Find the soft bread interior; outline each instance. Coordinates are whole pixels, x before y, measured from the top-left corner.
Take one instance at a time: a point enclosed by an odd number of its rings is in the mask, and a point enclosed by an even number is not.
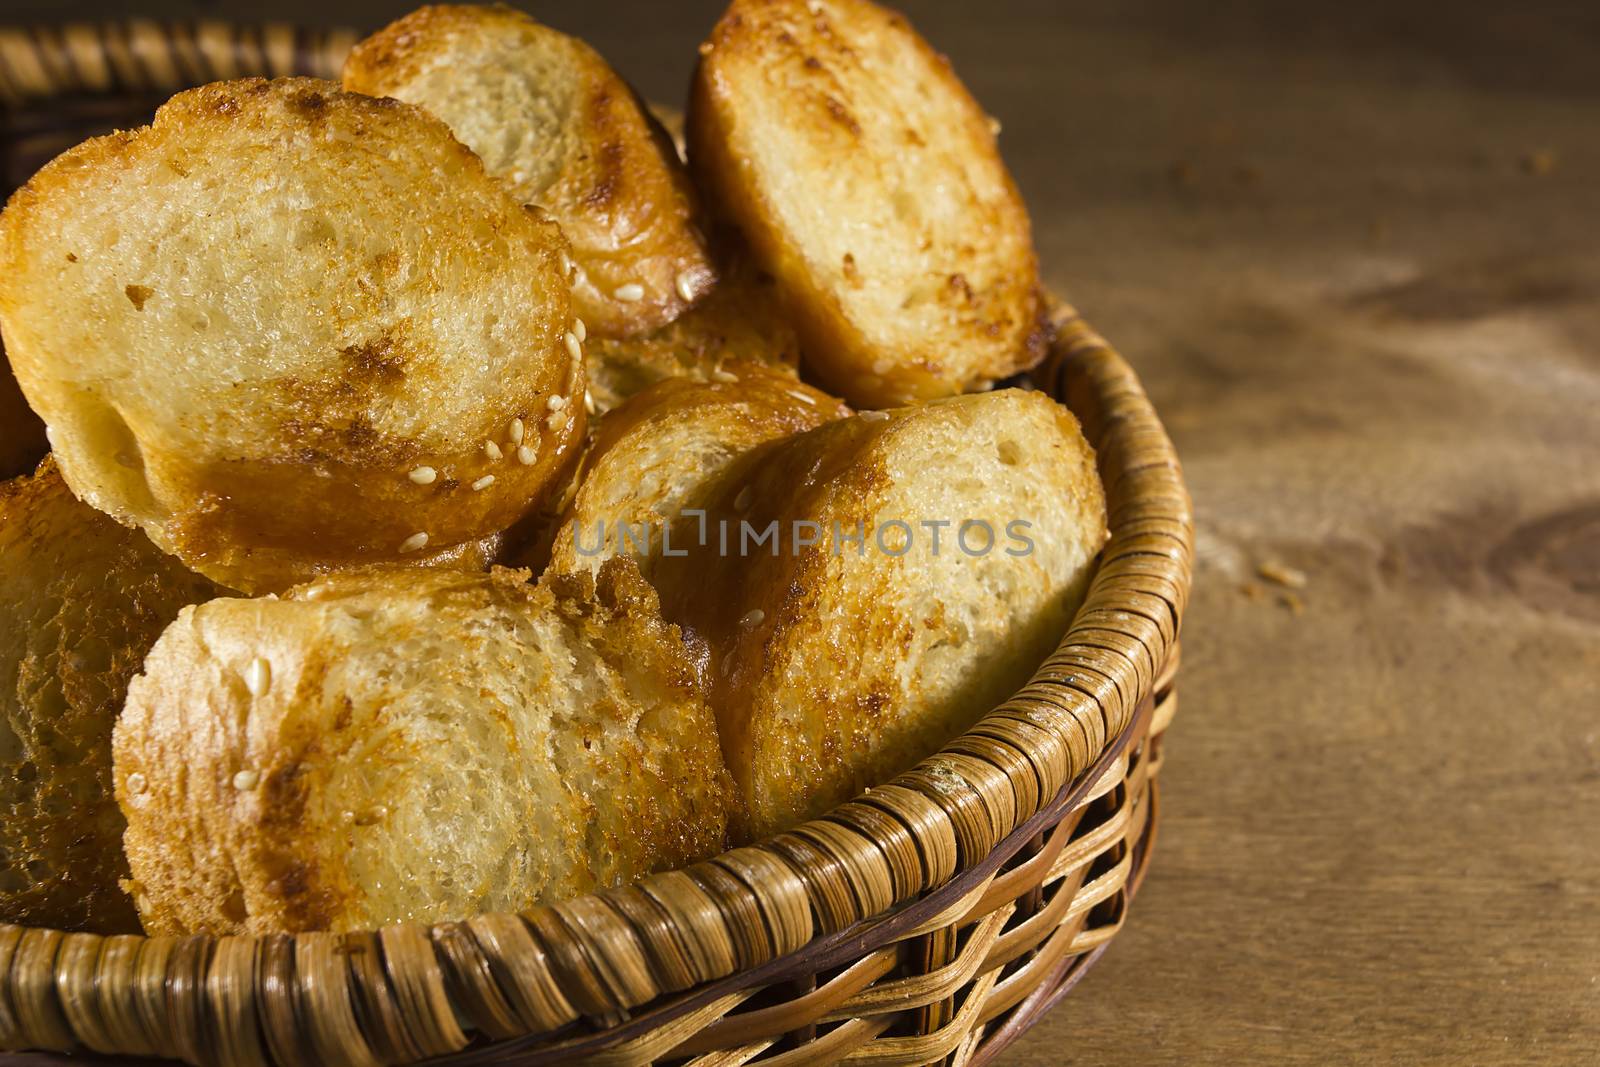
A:
[[[551,569],[556,572],[594,572],[611,556],[629,555],[649,578],[663,553],[693,548],[698,537],[698,520],[680,521],[683,511],[708,508],[730,467],[762,443],[798,433],[849,413],[841,401],[763,366],[733,362],[719,368],[718,379],[706,383],[672,378],[648,388],[607,415],[584,462],[576,494],[554,534]]]
[[[1037,266],[1026,209],[997,151],[990,121],[948,66],[900,15],[863,0],[734,0],[704,47],[693,87],[687,127],[690,162],[718,208],[744,231],[762,268],[779,278],[801,332],[808,365],[823,383],[858,406],[880,407],[977,388],[1029,366],[1041,356]]]
[[[43,168],[0,215],[0,320],[21,387],[49,424],[64,476],[79,495],[219,580],[250,591],[281,588],[322,568],[399,559],[419,532],[434,550],[482,539],[510,526],[542,492],[583,424],[583,368],[564,340],[572,325],[564,240],[553,223],[515,202],[438,120],[406,104],[343,93],[326,81],[256,79],[212,84],[174,96],[147,127],[85,142]],[[537,456],[488,470],[484,442],[504,444],[515,419],[526,421]],[[560,427],[547,426],[546,399],[559,394],[568,405]],[[480,493],[468,487],[490,472],[496,476]],[[427,483],[407,479],[418,469],[436,472]]]
[[[440,5],[414,11],[354,47],[342,75],[347,89],[416,103],[443,119],[520,201],[550,211],[573,245],[573,289],[579,313],[595,336],[634,337],[669,323],[708,292],[716,280],[696,219],[693,193],[674,148],[628,86],[592,47],[504,6]]]
[[[834,422],[774,446],[747,475],[722,486],[719,514],[757,530],[778,521],[780,548],[749,548],[746,555],[661,561],[656,571],[666,604],[708,637],[714,653],[715,700],[730,769],[740,784],[752,835],[771,833],[826,810],[928,756],[1018,689],[1060,640],[1084,594],[1107,529],[1105,506],[1090,450],[1071,415],[1044,395],[1008,390]],[[806,548],[794,538],[795,521],[812,524]],[[936,552],[929,523],[943,523]]]
[[[529,587],[525,572],[497,570],[487,576],[378,574],[303,587],[284,600],[216,602],[187,613],[163,636],[134,685],[116,735],[116,795],[130,822],[125,844],[146,929],[159,933],[366,929],[394,921],[431,922],[526,908],[699,859],[723,847],[728,789],[710,714],[677,632],[660,621],[653,592],[620,561],[594,580],[562,580]]]

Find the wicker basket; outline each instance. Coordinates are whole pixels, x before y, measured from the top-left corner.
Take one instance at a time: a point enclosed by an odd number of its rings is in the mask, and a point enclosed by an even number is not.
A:
[[[987,1062],[1074,986],[1121,926],[1150,854],[1156,824],[1160,737],[1173,715],[1178,629],[1188,595],[1192,539],[1189,503],[1173,448],[1133,372],[1074,312],[1058,310],[1052,356],[1034,380],[1076,411],[1097,450],[1113,529],[1085,605],[1059,647],[1022,691],[935,757],[817,821],[702,864],[529,913],[347,935],[157,938],[76,934],[0,925],[0,1048],[91,1051],[231,1064],[392,1064],[439,1056],[460,1064],[580,1062],[623,1066],[663,1061],[709,1067],[864,1061],[882,1065]],[[141,122],[165,95],[191,84],[254,73],[335,76],[354,35],[269,28],[138,23],[0,33],[4,177],[15,185],[66,145],[114,125]]]

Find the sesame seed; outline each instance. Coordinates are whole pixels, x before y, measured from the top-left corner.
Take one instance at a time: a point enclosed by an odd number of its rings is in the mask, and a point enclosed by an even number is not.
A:
[[[1304,589],[1308,583],[1308,578],[1305,572],[1289,566],[1277,560],[1269,560],[1258,564],[1257,573],[1263,578],[1276,584],[1292,589]]]
[[[864,421],[886,421],[890,419],[890,414],[886,411],[876,410],[860,412],[860,418]]]
[[[764,621],[765,615],[764,611],[760,609],[756,609],[751,611],[742,617],[739,624],[742,627],[753,627],[758,625]]]
[[[496,481],[495,476],[491,474],[479,478],[471,484],[472,491],[481,491],[491,485]]]
[[[370,826],[386,818],[390,812],[386,805],[378,805],[356,816],[351,817],[357,826]]]
[[[492,462],[497,462],[503,458],[503,452],[496,442],[491,440],[484,443],[483,451],[487,459]]]
[[[432,466],[420,466],[411,470],[408,475],[411,482],[420,485],[427,485],[436,481],[437,473]]]
[[[519,447],[517,451],[518,462],[525,466],[531,465],[534,463],[537,453],[535,448],[531,445],[526,444]]]
[[[574,390],[577,382],[581,361],[575,360],[568,365],[565,378],[564,391],[569,392]]]
[[[126,788],[129,794],[138,795],[144,793],[148,784],[146,776],[139,772],[135,772],[128,775],[125,781]]]
[[[582,350],[580,340],[576,333],[570,331],[566,333],[564,338],[567,350],[571,358],[575,361],[582,358]]]
[[[991,116],[988,120],[989,128],[992,136],[998,137],[1002,131],[1002,124],[999,119]]]
[[[594,414],[596,410],[596,405],[590,391],[586,389],[584,396],[585,409],[588,414]]]
[[[586,325],[581,318],[575,317],[572,331],[580,343],[586,341],[587,332]]]
[[[746,511],[750,506],[753,500],[754,489],[752,485],[745,485],[737,495],[734,502],[734,506],[737,511],[742,512]]]
[[[526,180],[527,176],[526,172],[519,169],[512,172],[510,176],[512,181],[516,183],[520,183]]]
[[[686,303],[691,302],[695,299],[694,279],[687,270],[676,275],[675,283],[678,294]]]
[[[547,398],[546,406],[550,412],[558,412],[567,406],[567,397],[557,394],[553,394]]]
[[[875,374],[880,376],[887,375],[893,368],[893,364],[891,360],[885,359],[881,359],[874,362],[872,369]]]
[[[573,271],[573,264],[571,259],[567,252],[563,251],[560,254],[560,265],[561,273],[566,277],[570,277]]]
[[[232,781],[234,788],[243,791],[253,790],[259,782],[259,773],[253,770],[241,770],[234,775]]]
[[[727,383],[735,383],[739,381],[738,376],[719,367],[712,369],[711,375],[712,379],[718,382]]]
[[[565,413],[560,411],[556,411],[546,417],[544,421],[546,428],[554,432],[558,432],[566,427],[569,416]]]
[[[425,532],[417,532],[405,540],[399,547],[400,553],[409,553],[417,551],[425,547],[429,539],[429,535]]]
[[[723,677],[727,677],[731,673],[735,660],[734,655],[730,653],[722,659],[720,668],[720,672]]]
[[[525,427],[522,419],[519,417],[513,419],[509,425],[508,434],[508,438],[513,445],[520,445],[524,439],[525,433]]]
[[[817,402],[816,399],[808,394],[795,390],[788,390],[789,394],[796,399],[809,405],[816,406]]]
[[[635,302],[643,299],[645,292],[643,286],[637,283],[628,283],[616,289],[613,295],[616,300],[624,302]]]
[[[269,690],[271,682],[271,669],[270,664],[265,658],[255,657],[250,663],[244,673],[244,681],[252,697],[260,698]]]

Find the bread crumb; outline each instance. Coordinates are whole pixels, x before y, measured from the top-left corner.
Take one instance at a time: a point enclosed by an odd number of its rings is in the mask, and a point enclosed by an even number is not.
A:
[[[1267,560],[1258,565],[1257,572],[1260,577],[1275,584],[1291,589],[1304,589],[1308,583],[1308,577],[1304,572],[1276,560]]]
[[[1537,149],[1525,153],[1521,161],[1522,168],[1526,174],[1537,177],[1544,177],[1554,173],[1559,163],[1559,153],[1549,149]]]

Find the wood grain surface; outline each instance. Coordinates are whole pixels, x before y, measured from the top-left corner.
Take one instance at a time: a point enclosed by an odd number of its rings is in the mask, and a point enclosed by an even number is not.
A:
[[[1200,568],[1184,636],[1183,708],[1169,739],[1161,846],[1127,928],[1077,991],[1002,1058],[1007,1065],[1281,1063],[1584,1064],[1600,1061],[1600,63],[1600,8],[1567,4],[1139,0],[1115,5],[1049,0],[938,1],[904,5],[1004,125],[1003,148],[1032,207],[1048,284],[1078,305],[1139,367],[1185,458],[1201,526]],[[721,5],[626,0],[527,3],[545,20],[588,37],[653,99],[679,99],[697,42]],[[376,26],[404,4],[147,0],[152,16],[201,14]],[[123,4],[23,0],[0,7],[7,19],[120,16]]]

